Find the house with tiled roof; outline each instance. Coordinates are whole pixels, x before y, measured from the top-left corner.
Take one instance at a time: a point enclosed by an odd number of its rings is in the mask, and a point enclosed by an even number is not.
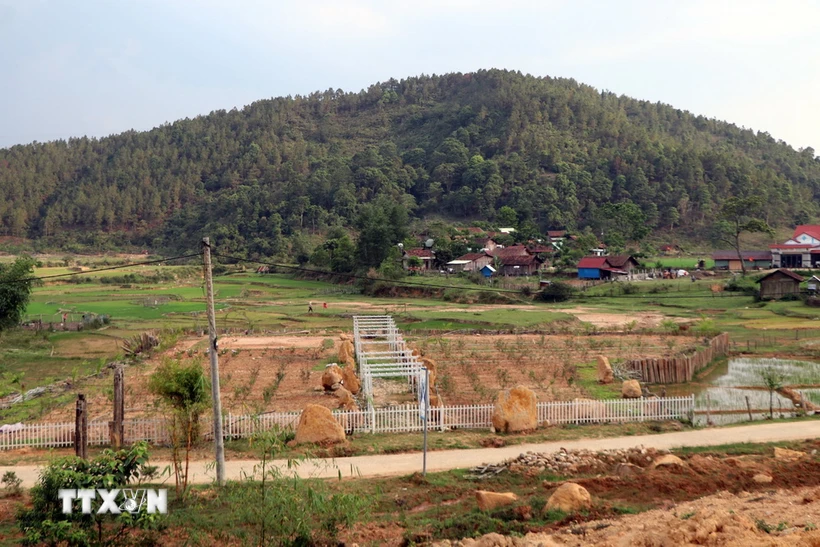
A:
[[[525,245],[518,244],[507,247],[497,247],[488,254],[490,254],[495,257],[502,258],[514,256],[524,256],[533,254]]]
[[[499,259],[500,271],[504,276],[513,276],[532,275],[537,273],[543,260],[536,255],[530,253],[521,255],[510,255]]]
[[[639,265],[637,261],[631,256],[588,256],[582,258],[578,264],[578,278],[587,280],[604,279],[609,279],[621,275],[628,275],[630,270]]]
[[[421,267],[417,268],[424,271],[433,269],[435,258],[435,253],[429,249],[409,249],[404,251],[403,256],[403,263],[406,269],[410,269],[409,264],[409,259],[412,257],[417,257],[421,262]]]
[[[776,268],[820,268],[820,225],[799,225],[795,229],[791,238],[784,243],[770,246],[772,257],[772,266]]]

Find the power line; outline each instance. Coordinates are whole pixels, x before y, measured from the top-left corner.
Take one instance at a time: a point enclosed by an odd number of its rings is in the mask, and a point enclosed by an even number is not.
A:
[[[38,276],[18,279],[16,280],[8,280],[0,281],[0,284],[7,285],[17,283],[23,283],[50,280],[53,279],[70,277],[80,275],[85,275],[121,269],[138,266],[158,264],[170,261],[186,259],[200,256],[199,252],[191,254],[142,262],[130,263],[91,270],[44,276]]]

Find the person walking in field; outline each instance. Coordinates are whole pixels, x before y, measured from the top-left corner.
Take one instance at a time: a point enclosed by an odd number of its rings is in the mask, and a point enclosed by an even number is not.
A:
[[[308,309],[308,313],[311,314],[313,313],[312,301],[310,301],[309,304]]]

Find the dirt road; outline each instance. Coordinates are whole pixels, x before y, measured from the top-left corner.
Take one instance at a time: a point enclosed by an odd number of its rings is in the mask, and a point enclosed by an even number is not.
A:
[[[812,439],[820,437],[820,420],[783,423],[777,423],[687,431],[654,435],[618,437],[605,439],[586,439],[493,448],[437,451],[428,452],[428,472],[440,471],[477,466],[483,463],[496,463],[528,451],[551,453],[563,448],[599,450],[632,448],[640,445],[662,449],[690,446],[713,446],[732,443],[758,443]],[[348,457],[332,460],[320,460],[301,464],[295,472],[304,477],[372,477],[410,474],[422,470],[422,453],[417,453]],[[211,462],[199,461],[190,463],[190,483],[209,484],[215,477]],[[244,473],[252,473],[258,462],[254,460],[235,460],[226,462],[226,475],[229,480],[240,480]],[[41,466],[22,466],[0,467],[0,475],[9,470],[15,471],[25,487],[34,485]],[[285,460],[275,460],[276,464],[285,472],[289,472]],[[170,462],[150,462],[163,468]]]

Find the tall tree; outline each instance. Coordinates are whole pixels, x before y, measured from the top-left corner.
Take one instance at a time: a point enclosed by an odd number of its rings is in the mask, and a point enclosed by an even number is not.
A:
[[[33,270],[35,262],[31,257],[20,257],[10,264],[0,264],[0,331],[17,326],[20,322],[30,300],[32,288],[36,282],[33,279]]]
[[[741,250],[741,234],[746,233],[764,233],[773,234],[772,228],[761,218],[763,211],[763,200],[758,196],[751,196],[746,198],[733,197],[726,200],[720,210],[719,219],[713,228],[714,238],[718,241],[729,244],[737,253],[741,266],[743,276],[747,273]]]

